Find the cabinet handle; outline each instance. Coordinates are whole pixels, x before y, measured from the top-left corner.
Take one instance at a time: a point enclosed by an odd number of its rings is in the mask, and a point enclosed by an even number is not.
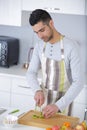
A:
[[[17,86],[21,88],[31,89],[31,87],[24,86],[20,85]]]

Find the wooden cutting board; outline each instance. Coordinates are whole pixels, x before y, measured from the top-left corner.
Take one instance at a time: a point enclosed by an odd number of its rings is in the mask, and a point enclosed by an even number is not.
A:
[[[56,115],[52,117],[47,119],[43,118],[42,119],[40,118],[33,118],[33,115],[40,115],[40,112],[34,111],[35,110],[31,110],[29,111],[24,115],[18,119],[18,123],[21,124],[26,125],[39,127],[44,128],[51,127],[55,125],[57,125],[61,127],[62,126],[64,122],[70,122],[72,127],[75,127],[79,122],[79,118],[75,117],[67,116],[60,114],[56,114]]]

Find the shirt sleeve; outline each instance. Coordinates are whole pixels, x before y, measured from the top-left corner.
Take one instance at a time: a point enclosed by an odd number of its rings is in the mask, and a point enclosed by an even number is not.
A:
[[[31,61],[29,65],[28,72],[27,70],[26,76],[29,86],[30,87],[31,87],[34,93],[38,90],[41,90],[39,83],[39,81],[37,79],[38,75],[38,71],[39,71],[41,65],[38,51],[39,49],[39,48],[38,44],[37,44],[34,49]]]
[[[79,94],[83,87],[83,80],[84,82],[83,77],[83,73],[81,67],[81,63],[80,56],[78,52],[78,51],[75,46],[74,46],[71,51],[70,54],[69,60],[71,72],[72,78],[72,82],[68,90],[63,97],[60,98],[56,103],[56,104],[60,110],[61,111],[63,111],[66,107],[70,105],[71,102],[72,104],[72,102],[77,96]]]

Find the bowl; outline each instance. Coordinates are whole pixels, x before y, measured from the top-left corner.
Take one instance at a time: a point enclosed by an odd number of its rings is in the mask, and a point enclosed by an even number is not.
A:
[[[13,115],[8,115],[4,117],[3,121],[3,125],[6,127],[13,127],[17,125],[18,121],[18,117]]]

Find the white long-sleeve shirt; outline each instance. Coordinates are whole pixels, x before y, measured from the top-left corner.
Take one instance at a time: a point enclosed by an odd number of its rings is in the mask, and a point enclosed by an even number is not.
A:
[[[68,77],[71,84],[68,90],[63,97],[62,97],[55,103],[62,112],[76,97],[79,93],[83,87],[83,82],[81,66],[80,54],[79,52],[80,48],[79,48],[80,46],[74,41],[66,37],[64,37],[63,40],[64,48],[65,64],[67,72]],[[37,92],[36,91],[41,89],[39,83],[37,79],[38,70],[40,69],[41,65],[42,52],[43,52],[44,43],[45,42],[41,41],[37,43],[34,49],[33,55],[27,72],[27,78],[29,85],[32,88],[33,92]],[[48,43],[46,44],[45,55],[47,57],[58,61],[61,60],[61,53],[60,42],[56,42],[58,43],[52,44]]]

